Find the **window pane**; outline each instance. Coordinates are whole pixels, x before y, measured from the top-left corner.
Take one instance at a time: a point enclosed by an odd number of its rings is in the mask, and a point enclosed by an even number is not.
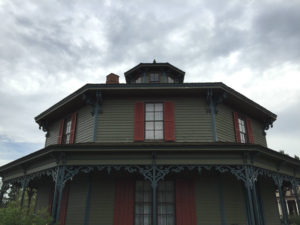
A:
[[[175,220],[174,215],[168,215],[167,218],[167,225],[175,225]]]
[[[141,83],[142,82],[142,78],[140,77],[136,79],[136,83]]]
[[[143,223],[143,216],[141,215],[136,215],[135,218],[135,223],[136,225],[140,225],[141,224],[142,225]]]
[[[146,109],[147,113],[149,111],[154,111],[154,104],[150,103],[147,103],[146,105]]]
[[[160,131],[155,131],[155,138],[156,140],[163,139],[163,131],[159,130]]]
[[[136,192],[136,196],[134,197],[136,197],[136,201],[143,201],[143,192]]]
[[[144,216],[144,225],[150,225],[151,223],[151,216]]]
[[[163,204],[159,204],[158,207],[158,214],[166,214],[166,208]]]
[[[163,112],[155,112],[155,120],[163,120]]]
[[[166,221],[167,223],[166,219],[167,219],[165,215],[159,215],[158,218],[158,225],[166,225]]]
[[[246,143],[245,140],[245,135],[242,133],[240,133],[241,143]]]
[[[155,105],[155,109],[156,113],[158,111],[163,111],[163,104],[161,103],[156,103]]]
[[[168,77],[168,83],[174,83],[174,79],[170,77]]]
[[[154,118],[154,113],[152,112],[146,112],[146,121],[150,121],[149,120],[151,121],[152,120],[153,122]]]
[[[163,130],[163,122],[155,122],[155,130]]]
[[[143,204],[136,203],[135,208],[135,213],[138,214],[143,214]]]
[[[167,192],[166,195],[166,201],[169,202],[173,202],[173,193],[171,192]]]
[[[172,189],[173,191],[174,187],[173,182],[169,181],[165,181],[166,189],[167,190],[171,191]]]
[[[152,139],[153,141],[154,137],[154,131],[147,131],[147,129],[145,133],[146,133],[145,137],[146,135],[146,139],[151,140]]]
[[[154,130],[154,122],[146,122],[146,130]]]
[[[150,182],[144,181],[144,190],[150,191],[151,196],[152,194],[152,188]]]
[[[140,190],[138,191],[143,190],[144,182],[142,181],[136,181],[136,190]]]
[[[144,208],[144,214],[151,214],[151,208],[152,208],[151,204],[147,203],[145,203]]]
[[[152,196],[151,192],[147,191],[145,192],[144,193],[144,202],[151,202],[152,200]]]
[[[70,134],[68,134],[66,135],[66,139],[65,143],[68,144],[70,143]]]
[[[170,204],[166,206],[166,210],[167,214],[174,214],[174,205],[172,204]]]

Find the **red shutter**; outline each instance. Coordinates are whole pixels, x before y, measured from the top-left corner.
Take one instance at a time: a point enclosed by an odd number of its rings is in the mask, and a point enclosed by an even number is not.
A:
[[[64,120],[63,118],[60,122],[59,132],[58,141],[57,143],[60,144],[62,144],[62,140],[64,128]]]
[[[74,143],[75,137],[76,126],[77,112],[76,112],[72,114],[71,123],[70,138],[70,142],[68,143],[72,144]]]
[[[238,114],[237,112],[233,112],[234,125],[235,131],[236,142],[239,143],[241,143],[240,134],[238,119]]]
[[[247,129],[248,139],[249,143],[253,144],[254,142],[254,140],[252,130],[251,123],[250,119],[246,118],[246,123]]]
[[[174,103],[172,102],[165,102],[164,105],[164,137],[165,141],[175,141],[175,137],[174,120]]]
[[[191,180],[176,180],[176,225],[196,225],[196,216],[195,197],[194,182]]]
[[[134,141],[144,141],[144,121],[145,114],[144,103],[142,102],[138,102],[136,103],[135,103],[134,128]]]
[[[61,225],[65,225],[67,213],[68,199],[69,195],[70,183],[67,183],[64,188],[63,193],[62,199],[61,202],[60,215],[59,224]]]
[[[115,184],[115,190],[114,211],[114,220],[113,224],[116,225],[133,225],[134,223],[134,181],[130,180],[117,180]]]

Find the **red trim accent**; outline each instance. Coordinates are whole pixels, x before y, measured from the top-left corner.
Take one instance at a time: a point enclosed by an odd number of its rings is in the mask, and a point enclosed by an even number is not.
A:
[[[67,183],[64,188],[63,193],[62,199],[61,203],[60,214],[59,224],[61,225],[65,225],[67,214],[68,202],[70,186],[70,183]]]
[[[57,143],[60,144],[62,144],[62,140],[64,128],[64,119],[63,119],[60,121],[59,134]]]
[[[246,118],[246,124],[247,128],[248,138],[249,143],[253,144],[254,143],[254,139],[252,130],[251,121],[249,118]]]
[[[240,134],[238,119],[238,114],[237,112],[233,112],[234,125],[235,133],[236,142],[239,143],[241,143]]]
[[[144,141],[144,132],[145,127],[144,122],[145,113],[144,102],[136,102],[135,105],[134,130],[134,141]]]
[[[76,112],[72,114],[71,123],[70,138],[70,142],[68,143],[73,144],[75,139],[76,124],[77,116],[77,112]]]
[[[175,141],[175,132],[174,119],[175,121],[174,114],[174,103],[172,102],[165,102],[164,105],[164,137],[165,141]]]
[[[176,225],[196,225],[196,212],[195,197],[195,193],[194,182],[191,180],[184,180],[178,179],[180,180],[176,180]]]
[[[117,180],[115,183],[115,190],[114,211],[114,220],[113,225],[133,225],[134,223],[134,181],[132,180]]]

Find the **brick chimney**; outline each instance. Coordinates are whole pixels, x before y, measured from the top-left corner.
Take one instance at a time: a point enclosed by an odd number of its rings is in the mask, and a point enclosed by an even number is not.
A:
[[[119,76],[115,74],[111,73],[110,74],[106,76],[106,84],[119,84]]]

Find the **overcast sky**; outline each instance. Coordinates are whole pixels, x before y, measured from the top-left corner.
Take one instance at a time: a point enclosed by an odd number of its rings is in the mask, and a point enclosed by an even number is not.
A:
[[[140,62],[168,62],[186,72],[186,82],[223,82],[278,115],[273,128],[267,132],[268,146],[275,150],[284,150],[292,156],[300,152],[300,0],[260,0],[226,1],[220,0],[196,1],[144,1],[140,0],[130,1],[78,1],[60,1],[0,0],[0,166],[43,147],[45,135],[34,121],[34,117],[77,89],[87,83],[104,83],[106,75],[112,72],[121,75],[121,81],[125,82],[122,74]]]

